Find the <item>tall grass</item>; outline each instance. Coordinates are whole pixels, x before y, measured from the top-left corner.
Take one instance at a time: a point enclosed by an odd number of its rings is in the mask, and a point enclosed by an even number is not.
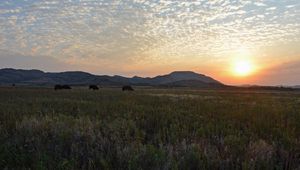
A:
[[[300,168],[300,94],[288,92],[240,91],[172,89],[139,89],[134,92],[122,92],[117,89],[102,89],[96,92],[80,89],[76,89],[69,91],[55,91],[51,89],[36,89],[0,88],[0,169],[293,169]]]

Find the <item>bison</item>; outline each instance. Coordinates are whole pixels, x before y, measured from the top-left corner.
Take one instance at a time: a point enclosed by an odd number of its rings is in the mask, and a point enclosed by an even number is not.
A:
[[[54,89],[56,90],[69,89],[73,89],[68,85],[55,85]]]
[[[123,86],[122,89],[122,91],[134,91],[134,89],[130,86]]]
[[[96,85],[90,85],[89,88],[91,90],[99,90],[98,86]]]

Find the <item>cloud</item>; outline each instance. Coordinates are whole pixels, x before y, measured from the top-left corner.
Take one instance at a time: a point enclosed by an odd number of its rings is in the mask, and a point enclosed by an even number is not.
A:
[[[54,58],[45,56],[25,56],[21,54],[11,52],[4,50],[0,50],[0,68],[20,68],[29,69],[27,68],[34,69],[40,69],[46,71],[61,71],[70,69],[71,67],[69,66],[65,63]]]
[[[277,65],[270,68],[269,69],[264,71],[262,75],[260,75],[260,79],[257,81],[261,83],[261,84],[272,85],[300,85],[299,72],[300,74],[300,60],[295,60],[297,61],[292,61],[280,64]]]
[[[42,0],[44,1],[31,0],[20,2],[6,0],[1,6],[0,17],[2,29],[0,33],[7,41],[1,44],[2,49],[10,47],[20,52],[28,52],[32,47],[36,48],[39,55],[48,55],[64,57],[73,56],[86,57],[92,54],[101,58],[106,57],[114,58],[114,53],[125,53],[124,57],[134,57],[142,53],[146,54],[150,57],[155,54],[162,56],[188,56],[195,53],[216,56],[224,51],[233,49],[242,42],[247,42],[249,46],[253,45],[260,46],[279,38],[284,40],[293,34],[299,35],[299,22],[297,22],[297,10],[291,11],[283,11],[265,1],[257,1],[252,4],[260,7],[251,10],[251,1],[192,1],[188,2],[163,0],[159,2],[138,0],[120,1],[92,1],[88,0],[74,1]],[[297,1],[291,1],[296,4],[287,3],[287,7],[298,4]],[[289,18],[283,22],[283,16],[295,16]],[[276,12],[266,14],[262,9]],[[284,1],[276,5],[279,6],[284,5]],[[271,23],[269,17],[274,17]]]
[[[158,1],[134,0],[121,1],[117,0],[75,0],[64,1],[58,0],[28,0],[24,1],[2,0],[0,4],[0,49],[6,49],[27,56],[49,56],[62,61],[84,61],[85,65],[95,65],[95,61],[99,61],[98,66],[102,68],[101,62],[108,63],[121,63],[125,65],[135,65],[142,62],[153,63],[178,63],[188,60],[194,61],[198,59],[200,62],[212,58],[216,59],[229,57],[228,54],[241,46],[256,49],[267,46],[272,46],[277,43],[300,44],[299,0],[277,1],[258,0],[254,2],[249,0],[238,1],[224,0],[175,1],[165,0]]]

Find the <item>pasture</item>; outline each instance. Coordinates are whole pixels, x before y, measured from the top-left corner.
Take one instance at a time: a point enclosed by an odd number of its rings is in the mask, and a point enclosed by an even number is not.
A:
[[[96,91],[80,88],[57,91],[45,88],[4,88],[0,89],[0,169],[293,169],[300,168],[300,92],[237,90],[220,90],[164,89],[138,88],[131,92],[123,92],[118,88],[102,88]]]

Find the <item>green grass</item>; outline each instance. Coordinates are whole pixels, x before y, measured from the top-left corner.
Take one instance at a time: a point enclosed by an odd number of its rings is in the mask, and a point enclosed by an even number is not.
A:
[[[225,90],[156,89],[138,89],[133,92],[123,92],[118,89],[101,89],[97,91],[91,91],[83,89],[75,89],[68,91],[55,91],[51,89],[35,88],[0,88],[0,169],[293,169],[300,168],[300,93],[296,92]]]

